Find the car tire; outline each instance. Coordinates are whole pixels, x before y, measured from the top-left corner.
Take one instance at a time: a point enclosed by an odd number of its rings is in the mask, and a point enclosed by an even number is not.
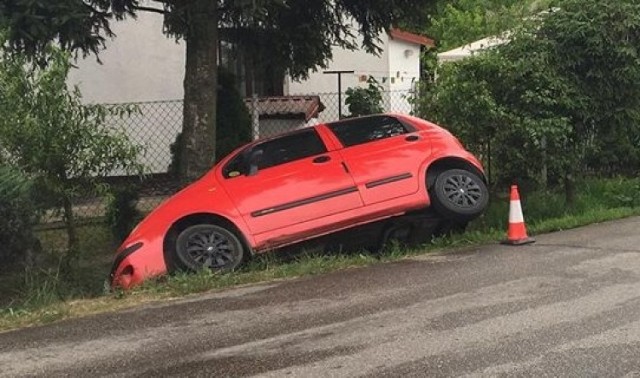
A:
[[[467,222],[482,214],[488,205],[489,197],[489,193],[486,185],[482,179],[475,174],[469,171],[461,169],[450,169],[438,174],[432,187],[429,191],[432,204],[437,212],[447,219],[454,220],[460,222]]]
[[[223,227],[213,224],[199,224],[190,226],[180,232],[176,240],[175,253],[178,260],[183,266],[192,271],[196,271],[207,269],[224,272],[235,270],[244,261],[245,255],[245,248],[235,233]]]

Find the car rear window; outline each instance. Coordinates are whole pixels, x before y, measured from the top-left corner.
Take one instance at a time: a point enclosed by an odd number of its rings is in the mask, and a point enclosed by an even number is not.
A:
[[[328,124],[328,126],[346,148],[347,147],[358,145],[407,133],[415,131],[414,129],[398,120],[397,118],[389,116],[377,116],[373,117],[365,117],[346,120]]]

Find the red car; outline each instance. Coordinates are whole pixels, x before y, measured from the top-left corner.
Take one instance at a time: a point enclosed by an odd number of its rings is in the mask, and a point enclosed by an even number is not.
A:
[[[179,269],[197,270],[205,268],[227,271],[237,268],[248,256],[369,223],[392,219],[433,209],[443,218],[462,225],[481,214],[488,204],[488,193],[482,166],[448,131],[430,122],[406,115],[385,114],[350,119],[314,126],[243,146],[222,160],[200,179],[161,204],[136,227],[118,251],[111,274],[112,286],[129,288],[148,278]]]

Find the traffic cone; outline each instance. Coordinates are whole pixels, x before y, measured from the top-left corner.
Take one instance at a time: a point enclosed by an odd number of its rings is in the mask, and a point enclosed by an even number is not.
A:
[[[515,245],[521,245],[535,242],[535,239],[528,237],[524,219],[517,185],[512,185],[511,188],[510,198],[509,221],[507,236],[507,240],[502,241],[502,244]]]

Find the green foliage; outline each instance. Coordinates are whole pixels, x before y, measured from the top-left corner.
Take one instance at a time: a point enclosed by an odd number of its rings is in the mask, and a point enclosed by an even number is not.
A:
[[[226,156],[239,146],[252,140],[252,124],[251,117],[241,95],[236,88],[234,75],[220,67],[218,74],[218,86],[216,128],[216,161]]]
[[[218,76],[219,80],[217,100],[217,107],[218,111],[216,119],[216,161],[220,160],[239,146],[252,140],[252,130],[251,117],[242,97],[236,88],[234,75],[223,69],[219,68]],[[176,136],[176,140],[171,144],[170,149],[172,159],[167,172],[176,175],[180,172],[180,161],[182,141],[182,132]]]
[[[33,228],[38,219],[37,207],[34,199],[32,182],[25,177],[18,171],[4,164],[0,164],[0,240],[2,240],[2,248],[0,248],[0,263],[4,266],[9,265],[15,262],[27,260],[30,254],[37,252],[38,245]]]
[[[34,179],[39,199],[52,209],[61,209],[68,233],[70,259],[77,253],[77,239],[73,209],[73,200],[84,195],[104,193],[106,188],[98,179],[118,170],[125,172],[140,172],[141,168],[136,161],[140,148],[132,145],[124,131],[107,124],[107,116],[125,116],[134,110],[124,107],[108,108],[104,106],[82,104],[78,88],[68,89],[66,81],[70,66],[69,55],[53,47],[48,47],[45,66],[31,65],[26,58],[18,56],[0,56],[0,157]]]
[[[345,103],[348,107],[351,117],[361,116],[379,113],[383,112],[382,101],[382,87],[375,78],[369,77],[367,81],[368,85],[366,88],[358,87],[347,89]]]
[[[446,51],[483,38],[501,34],[520,25],[523,19],[549,8],[554,2],[553,0],[454,0],[439,3],[425,31],[428,35],[436,40],[440,51]]]
[[[637,173],[640,167],[640,67],[638,60],[640,45],[640,4],[632,0],[619,0],[607,2],[595,1],[564,0],[561,4],[562,9],[549,15],[539,31],[539,38],[547,42],[551,57],[550,64],[575,87],[579,95],[570,114],[577,134],[581,137],[588,168],[605,173],[612,173],[623,170],[629,173]]]
[[[560,9],[522,23],[522,27],[510,31],[510,43],[492,49],[472,58],[440,67],[437,84],[428,87],[419,107],[421,115],[435,119],[458,134],[471,149],[486,157],[487,145],[491,145],[493,175],[499,185],[504,186],[514,181],[540,185],[557,182],[567,183],[567,200],[571,199],[573,175],[589,170],[603,175],[639,171],[640,137],[640,67],[637,63],[637,53],[640,46],[640,6],[629,0],[610,2],[565,0]]]
[[[105,216],[109,227],[116,240],[120,242],[124,241],[125,239],[141,219],[142,215],[137,209],[137,205],[139,198],[139,187],[132,185],[127,186],[112,188]]]
[[[59,0],[53,1],[5,0],[0,3],[0,27],[8,30],[9,45],[15,50],[37,56],[44,52],[48,43],[55,42],[66,50],[97,54],[104,47],[106,39],[114,36],[111,27],[112,21],[134,16],[150,10],[164,14],[165,34],[191,42],[203,36],[203,28],[209,21],[218,24],[221,39],[234,42],[253,54],[256,64],[267,62],[274,67],[288,70],[293,77],[304,77],[310,69],[325,65],[331,57],[333,45],[356,49],[356,36],[362,37],[364,48],[371,52],[379,51],[378,36],[381,31],[403,19],[412,20],[425,9],[434,4],[436,0],[341,0],[329,2],[323,1],[292,0],[218,1],[213,16],[201,17],[202,9],[208,9],[211,0],[165,0],[144,4],[137,0]]]

